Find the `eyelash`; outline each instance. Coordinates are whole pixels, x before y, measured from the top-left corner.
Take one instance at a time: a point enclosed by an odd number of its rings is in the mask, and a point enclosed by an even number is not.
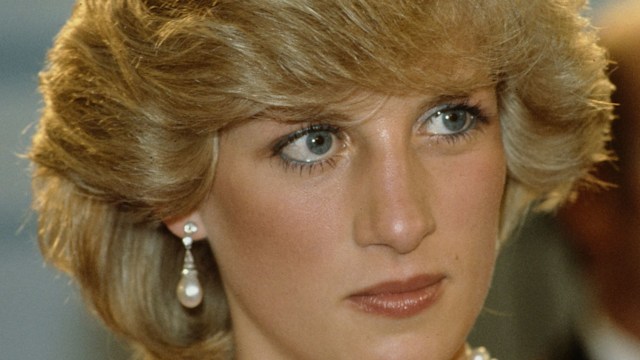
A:
[[[439,144],[443,141],[450,145],[469,139],[473,134],[473,130],[480,130],[482,126],[489,122],[489,118],[479,106],[471,105],[467,101],[456,104],[446,104],[438,106],[429,111],[424,115],[424,119],[420,119],[419,127],[425,126],[436,113],[440,111],[466,111],[472,118],[474,124],[464,131],[452,134],[435,134],[431,135],[433,141],[437,144]]]
[[[285,158],[282,152],[284,148],[299,139],[314,132],[324,131],[329,132],[340,141],[344,141],[342,134],[343,128],[325,123],[313,123],[303,125],[300,129],[283,137],[276,141],[272,148],[272,156],[277,157],[286,171],[296,171],[302,174],[305,170],[310,174],[317,170],[323,171],[325,166],[335,167],[338,161],[337,156],[332,156],[326,159],[310,162],[303,162]],[[424,127],[438,111],[465,111],[471,116],[474,123],[467,129],[463,131],[451,134],[434,134],[430,135],[435,144],[439,144],[443,141],[450,145],[469,139],[473,134],[473,130],[480,130],[483,125],[489,123],[489,117],[484,113],[480,107],[468,104],[466,101],[458,104],[446,104],[434,107],[432,110],[426,112],[424,116],[418,120],[418,127]]]
[[[285,136],[277,141],[272,148],[272,156],[278,158],[286,171],[296,171],[301,174],[306,170],[310,174],[317,170],[323,171],[325,166],[335,167],[338,160],[334,156],[320,161],[310,162],[303,162],[285,158],[282,154],[283,149],[297,140],[309,134],[320,131],[324,131],[329,132],[342,142],[345,139],[341,135],[343,128],[325,123],[313,123],[311,124],[306,124],[296,131]]]

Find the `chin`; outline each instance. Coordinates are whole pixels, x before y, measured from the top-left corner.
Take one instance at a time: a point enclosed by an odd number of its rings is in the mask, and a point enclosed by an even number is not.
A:
[[[375,344],[369,343],[364,345],[364,352],[360,354],[353,354],[352,358],[378,360],[450,360],[454,359],[463,351],[466,344],[465,339],[461,338],[457,343],[452,342],[452,337],[441,336],[427,336],[424,334],[409,334],[398,337],[387,339]]]

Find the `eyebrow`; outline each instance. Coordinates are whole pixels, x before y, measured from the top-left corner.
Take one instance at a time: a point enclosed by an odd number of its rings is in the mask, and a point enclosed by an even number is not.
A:
[[[311,124],[318,123],[325,123],[342,126],[347,126],[354,121],[346,113],[330,109],[328,106],[312,106],[310,107],[294,107],[290,108],[276,107],[269,108],[256,115],[255,120],[266,120],[288,125],[294,125],[302,123],[307,123]]]
[[[425,95],[408,95],[417,97],[424,96],[424,99],[415,105],[414,113],[417,118],[429,110],[443,104],[460,103],[467,102],[480,89],[474,89],[473,91],[464,93],[452,94],[442,94],[434,97]],[[347,113],[350,111],[335,111],[339,118],[340,117],[347,119],[346,126],[355,125],[365,120],[375,113],[379,107],[383,106],[388,97],[384,97],[369,113],[361,118],[355,119]],[[350,105],[348,103],[344,103],[339,105],[348,109]]]
[[[294,125],[302,123],[315,124],[321,123],[334,125],[346,128],[354,126],[365,120],[369,116],[366,116],[362,119],[357,119],[349,114],[349,109],[359,106],[367,106],[365,102],[371,98],[367,96],[361,99],[334,104],[326,105],[291,107],[271,107],[266,109],[255,116],[253,120],[266,120],[288,125]],[[417,97],[424,96],[424,100],[419,103],[415,111],[417,116],[439,105],[449,103],[457,103],[467,101],[480,91],[486,87],[479,87],[469,91],[461,92],[452,92],[448,94],[441,94],[434,97],[420,94],[408,95]],[[381,95],[378,105],[369,113],[373,114],[378,107],[383,105],[385,100],[393,95]]]

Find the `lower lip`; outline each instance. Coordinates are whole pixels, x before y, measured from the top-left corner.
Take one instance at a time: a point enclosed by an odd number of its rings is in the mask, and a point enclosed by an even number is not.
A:
[[[406,318],[414,316],[420,313],[428,308],[436,302],[440,296],[442,285],[444,279],[439,280],[426,286],[411,291],[361,295],[354,295],[348,298],[358,309],[366,313],[394,318]]]

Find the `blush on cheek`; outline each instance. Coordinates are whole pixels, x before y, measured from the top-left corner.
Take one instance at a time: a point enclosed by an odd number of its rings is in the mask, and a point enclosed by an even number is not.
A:
[[[484,155],[472,154],[468,156],[460,156],[449,172],[451,181],[447,184],[439,184],[443,191],[449,199],[440,198],[440,202],[451,204],[442,208],[443,212],[441,218],[442,228],[450,229],[456,233],[451,241],[459,241],[463,242],[454,247],[460,251],[455,256],[468,263],[471,271],[478,271],[476,280],[488,284],[495,261],[499,229],[501,208],[505,188],[506,176],[506,166],[501,146],[497,140],[494,146],[481,153]]]
[[[325,198],[314,198],[306,194],[293,191],[273,191],[251,192],[242,190],[252,187],[254,180],[245,180],[241,177],[220,177],[216,185],[225,192],[213,195],[216,201],[212,201],[208,216],[214,236],[212,246],[221,257],[225,254],[233,254],[228,258],[233,258],[235,263],[233,267],[238,270],[241,264],[246,269],[263,274],[267,271],[274,276],[288,276],[293,272],[307,269],[312,272],[313,261],[320,261],[326,258],[322,251],[329,251],[324,238],[338,238],[337,230],[327,224],[334,211],[335,207],[327,204]],[[262,186],[263,189],[279,189],[283,186],[274,184]],[[226,181],[233,178],[233,183]]]

